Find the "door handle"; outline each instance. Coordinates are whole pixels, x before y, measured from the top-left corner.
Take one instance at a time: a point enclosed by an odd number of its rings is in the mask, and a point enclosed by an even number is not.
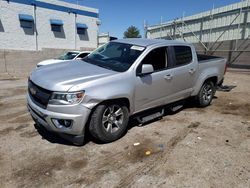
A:
[[[190,69],[189,72],[191,74],[193,74],[197,71],[194,69]]]
[[[164,77],[165,80],[171,80],[173,76],[170,74],[166,75]]]

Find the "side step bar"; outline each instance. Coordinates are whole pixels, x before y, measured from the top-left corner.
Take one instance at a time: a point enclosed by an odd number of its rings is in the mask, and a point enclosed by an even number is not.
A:
[[[135,115],[135,117],[134,117],[140,124],[144,124],[149,122],[153,120],[158,118],[162,118],[165,114],[165,110],[167,112],[175,113],[181,109],[183,108],[185,102],[183,101],[178,101],[178,102],[163,106],[152,109],[150,109],[145,112],[143,112],[139,114]]]
[[[164,112],[165,112],[164,108],[160,111],[156,112],[152,114],[142,115],[136,118],[139,123],[142,124],[149,122],[153,120],[164,116]]]

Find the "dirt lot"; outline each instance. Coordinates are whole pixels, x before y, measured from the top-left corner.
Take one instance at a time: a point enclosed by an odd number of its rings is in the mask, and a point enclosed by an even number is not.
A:
[[[173,115],[167,115],[162,119],[141,127],[137,126],[132,126],[124,137],[114,143],[106,144],[98,144],[91,141],[80,147],[74,146],[54,135],[42,131],[38,133],[26,109],[25,99],[26,79],[13,79],[6,75],[0,75],[0,179],[1,187],[132,187],[233,187],[250,187],[250,72],[229,71],[226,76],[225,84],[238,86],[230,92],[217,92],[212,105],[206,108],[201,109],[190,106]],[[132,144],[139,142],[138,147]],[[150,150],[149,156],[144,153]]]

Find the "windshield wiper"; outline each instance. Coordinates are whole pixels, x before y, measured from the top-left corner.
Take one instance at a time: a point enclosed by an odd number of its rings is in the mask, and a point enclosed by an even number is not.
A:
[[[94,64],[91,60],[90,58],[86,57],[84,58],[83,58],[80,60],[88,63],[93,64]]]
[[[115,71],[113,69],[109,67],[98,63],[93,60],[91,62],[91,59],[87,57],[86,57],[80,60],[82,60],[83,61],[91,64],[94,65],[104,68],[110,70]]]

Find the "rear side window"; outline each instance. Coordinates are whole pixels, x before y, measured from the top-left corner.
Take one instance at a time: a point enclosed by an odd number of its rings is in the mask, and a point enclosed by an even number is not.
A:
[[[192,60],[192,52],[190,47],[186,46],[174,46],[173,49],[174,47],[175,57],[175,66],[179,66],[190,63]]]

